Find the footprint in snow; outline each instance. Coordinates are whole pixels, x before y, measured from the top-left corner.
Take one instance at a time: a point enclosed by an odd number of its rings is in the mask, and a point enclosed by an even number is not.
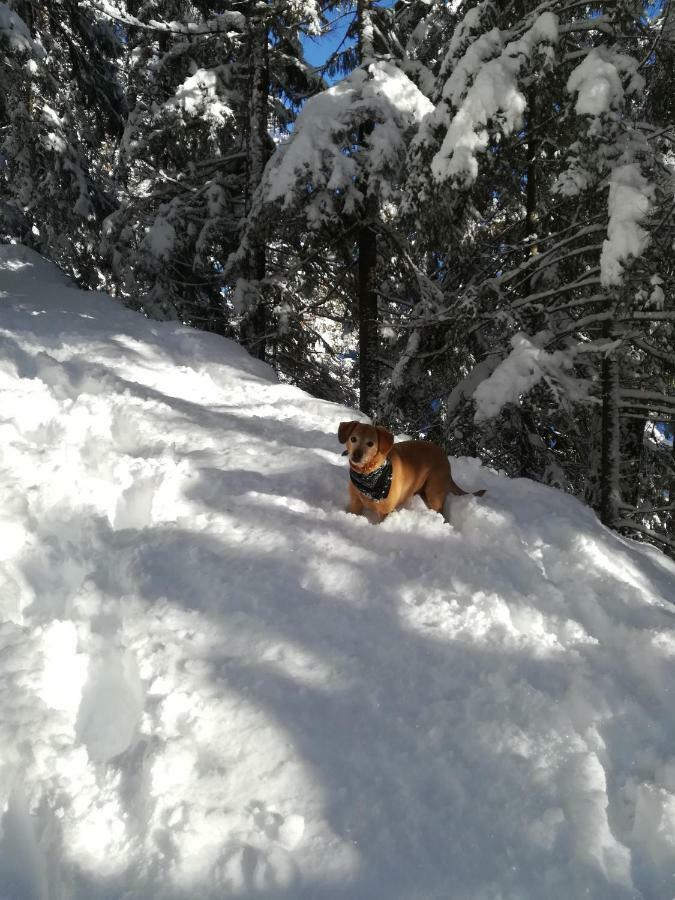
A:
[[[284,817],[272,807],[268,807],[263,802],[253,801],[249,806],[248,811],[259,831],[263,833],[270,841],[274,841],[291,851],[298,845],[304,833],[305,824],[303,816],[295,814]]]
[[[76,733],[79,741],[85,745],[90,758],[97,762],[105,762],[126,751],[135,741],[143,708],[143,691],[135,658],[129,653],[103,647],[101,656],[93,662],[88,681],[83,691],[76,723]]]
[[[212,871],[213,880],[223,888],[233,892],[254,891],[284,893],[299,882],[299,869],[287,849],[279,846],[259,846],[252,838],[251,842],[238,840],[228,842]]]

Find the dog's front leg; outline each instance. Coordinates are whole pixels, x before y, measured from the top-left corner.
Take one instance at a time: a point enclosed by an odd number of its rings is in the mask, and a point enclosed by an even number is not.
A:
[[[377,518],[377,524],[382,523],[392,510],[386,502],[380,502],[374,507],[374,511]]]
[[[364,505],[357,491],[353,489],[350,484],[350,492],[349,490],[350,500],[347,508],[347,512],[356,515],[362,514],[364,511]]]

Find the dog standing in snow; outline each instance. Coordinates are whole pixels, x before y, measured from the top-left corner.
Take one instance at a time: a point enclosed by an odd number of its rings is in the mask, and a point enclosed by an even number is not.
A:
[[[411,440],[394,444],[394,436],[383,427],[363,424],[356,421],[341,422],[338,431],[338,442],[347,445],[343,455],[348,455],[350,468],[350,499],[349,512],[360,515],[366,508],[374,511],[380,521],[415,494],[420,494],[428,508],[441,513],[447,494],[464,495],[468,494],[453,481],[449,461],[442,448],[432,442]],[[485,490],[474,491],[475,496],[483,496]]]

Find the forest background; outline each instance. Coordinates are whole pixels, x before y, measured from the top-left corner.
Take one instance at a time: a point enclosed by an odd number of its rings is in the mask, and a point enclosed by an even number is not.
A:
[[[239,341],[287,380],[321,397],[352,405],[395,431],[437,440],[453,455],[474,455],[512,475],[533,478],[585,498],[608,526],[675,552],[675,469],[671,425],[675,408],[673,335],[675,267],[675,17],[672,0],[580,2],[573,0],[399,0],[392,4],[275,0],[220,3],[177,0],[14,0],[0,4],[0,241],[26,244],[52,260],[81,287],[105,291],[151,318],[174,319]]]

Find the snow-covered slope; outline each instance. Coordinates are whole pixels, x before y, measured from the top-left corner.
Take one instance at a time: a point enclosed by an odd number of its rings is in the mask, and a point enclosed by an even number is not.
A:
[[[416,502],[378,527],[345,513],[347,475],[335,434],[338,422],[354,413],[277,383],[271,372],[230,342],[172,325],[152,323],[101,296],[75,291],[48,264],[23,249],[0,247],[0,556],[2,624],[0,628],[0,897],[18,898],[292,898],[296,900],[522,900],[526,898],[671,898],[675,891],[675,567],[658,553],[617,538],[575,499],[525,480],[510,481],[463,459],[454,463],[455,479],[466,488],[488,487],[487,497],[454,499],[448,524]]]

